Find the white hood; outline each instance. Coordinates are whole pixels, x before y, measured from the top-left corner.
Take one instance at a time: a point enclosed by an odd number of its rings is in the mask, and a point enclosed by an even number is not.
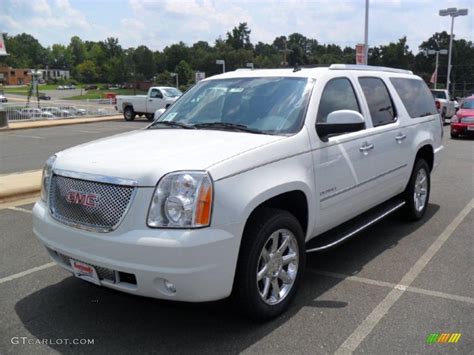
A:
[[[53,168],[77,172],[136,180],[140,186],[155,186],[160,178],[167,173],[180,170],[203,170],[225,159],[256,148],[283,139],[279,136],[211,130],[160,129],[134,131],[106,138],[84,144],[71,148],[59,153]],[[221,176],[213,176],[215,180]]]

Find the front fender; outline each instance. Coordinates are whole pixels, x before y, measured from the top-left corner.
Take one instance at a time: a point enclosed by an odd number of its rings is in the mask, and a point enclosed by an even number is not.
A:
[[[315,210],[315,201],[313,192],[314,180],[311,154],[307,152],[292,158],[282,160],[220,180],[215,183],[215,201],[213,213],[213,225],[239,223],[241,227],[240,236],[243,232],[244,226],[250,215],[259,205],[268,200],[285,192],[300,191],[305,194],[308,204],[308,234],[312,229],[314,222],[314,215],[310,212]]]

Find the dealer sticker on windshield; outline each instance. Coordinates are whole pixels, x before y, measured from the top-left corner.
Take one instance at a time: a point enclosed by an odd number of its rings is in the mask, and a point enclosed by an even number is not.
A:
[[[75,276],[86,281],[93,283],[100,286],[101,285],[97,272],[94,267],[91,266],[82,262],[71,259],[70,258],[70,263],[72,267]]]

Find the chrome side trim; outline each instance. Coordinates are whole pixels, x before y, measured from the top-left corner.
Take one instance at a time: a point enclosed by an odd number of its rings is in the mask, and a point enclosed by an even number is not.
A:
[[[404,164],[400,166],[393,169],[391,169],[383,173],[373,177],[369,179],[354,185],[348,187],[336,192],[321,199],[320,198],[320,202],[323,202],[329,199],[337,196],[341,194],[349,191],[358,187],[362,186],[375,180],[390,174],[407,166],[407,164]]]
[[[110,184],[115,185],[130,186],[134,187],[138,186],[138,182],[134,180],[125,178],[105,176],[106,175],[100,175],[85,173],[71,171],[58,169],[53,169],[53,174],[65,177],[95,182]]]
[[[384,218],[388,215],[394,212],[405,205],[405,200],[389,210],[372,220],[356,229],[343,236],[343,237],[331,243],[318,247],[306,250],[306,253],[320,251],[328,249],[337,245],[352,237],[358,233],[364,230],[380,220]]]

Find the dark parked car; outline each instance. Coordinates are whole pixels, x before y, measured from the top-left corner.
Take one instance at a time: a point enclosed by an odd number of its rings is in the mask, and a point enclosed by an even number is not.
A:
[[[39,93],[39,99],[42,100],[51,100],[51,97],[48,95],[44,93]]]
[[[97,90],[98,86],[97,88],[97,85],[87,85],[85,88],[86,91],[91,90]]]

